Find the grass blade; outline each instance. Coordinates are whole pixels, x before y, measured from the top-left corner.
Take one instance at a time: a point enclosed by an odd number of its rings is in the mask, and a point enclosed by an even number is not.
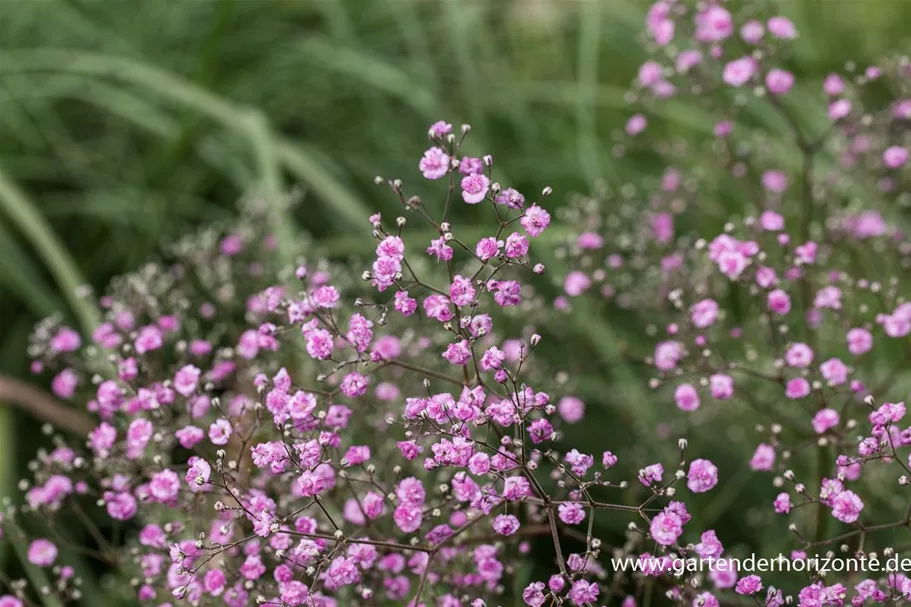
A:
[[[41,256],[70,304],[73,313],[85,332],[90,332],[98,325],[98,315],[94,308],[76,294],[84,281],[74,261],[35,205],[0,166],[0,206]]]

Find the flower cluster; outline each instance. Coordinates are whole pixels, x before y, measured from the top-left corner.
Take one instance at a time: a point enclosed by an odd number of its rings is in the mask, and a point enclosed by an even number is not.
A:
[[[638,480],[624,481],[613,452],[590,453],[562,443],[564,428],[583,419],[586,404],[537,367],[532,355],[543,339],[528,322],[511,335],[509,314],[533,291],[527,282],[546,270],[532,259],[532,242],[550,227],[546,187],[535,203],[493,180],[493,158],[464,155],[465,125],[457,136],[447,122],[430,128],[431,147],[418,164],[424,178],[449,182],[440,210],[407,193],[402,180],[375,180],[396,196],[406,214],[389,222],[376,213],[365,227],[376,241],[375,256],[357,282],[327,260],[289,265],[283,260],[319,255],[313,250],[286,250],[259,207],[249,210],[239,226],[209,230],[174,246],[167,264],[152,264],[115,282],[98,303],[104,321],[87,337],[51,318],[38,327],[30,347],[34,372],[51,374],[54,396],[89,411],[96,419],[83,445],[54,434],[54,449],[41,451],[32,466],[34,478],[24,483],[26,504],[4,513],[4,533],[30,543],[28,560],[54,574],[51,585],[32,590],[65,603],[80,600],[79,581],[60,556],[66,540],[58,527],[65,511],[79,511],[96,544],[90,553],[132,580],[133,597],[146,604],[329,606],[388,604],[466,606],[498,605],[513,587],[536,536],[549,540],[546,581],[532,581],[519,593],[529,606],[549,601],[580,606],[606,602],[620,590],[603,585],[602,540],[595,535],[595,514],[607,512],[630,522],[634,541],[676,547],[690,516],[676,484],[693,494],[708,492],[718,483],[718,468],[707,459],[685,460],[686,441],[679,443],[673,472],[666,474],[663,462],[644,462]],[[496,219],[487,236],[469,242],[446,220],[452,204],[489,204]],[[3,607],[23,605],[37,596],[13,580]],[[121,523],[132,530],[126,553],[104,530]],[[419,223],[435,235],[422,243],[409,233],[408,223]],[[26,539],[25,530],[38,528],[43,535]]]
[[[806,84],[793,75],[788,48],[799,33],[793,22],[762,4],[659,0],[647,11],[645,45],[654,55],[640,67],[629,98],[636,104],[615,154],[647,154],[661,162],[660,175],[555,209],[549,186],[533,197],[497,182],[492,155],[470,155],[469,127],[439,121],[428,127],[428,148],[414,163],[424,181],[442,183],[440,200],[423,201],[403,179],[375,179],[398,203],[402,216],[363,218],[376,248],[356,269],[329,261],[313,243],[286,242],[265,205],[247,203],[238,224],[209,228],[168,248],[163,259],[118,280],[95,302],[103,322],[84,335],[53,317],[38,325],[29,347],[34,373],[47,375],[54,396],[91,416],[87,436],[67,437],[77,428],[59,428],[30,465],[34,477],[22,482],[24,503],[0,512],[0,532],[27,547],[26,558],[50,580],[38,588],[0,575],[0,607],[23,607],[45,597],[70,605],[83,599],[64,525],[75,518],[87,527],[91,545],[78,547],[110,568],[123,595],[149,606],[208,605],[479,607],[509,604],[633,607],[658,592],[675,604],[696,607],[754,603],[769,607],[899,602],[911,599],[911,578],[895,573],[878,578],[858,571],[835,580],[815,571],[798,586],[730,567],[739,548],[701,514],[707,499],[730,500],[742,480],[724,478],[725,460],[737,457],[769,495],[749,520],[788,539],[795,561],[826,551],[892,553],[890,535],[911,526],[911,504],[902,493],[911,482],[911,434],[901,387],[911,331],[911,309],[899,277],[911,264],[911,244],[901,230],[898,212],[907,205],[911,64],[906,57]],[[587,409],[571,377],[539,347],[546,335],[559,335],[564,316],[591,299],[623,320],[639,309],[647,324],[617,322],[627,362],[646,371],[653,398],[635,406],[657,410],[660,421],[645,445],[600,444],[594,450],[573,439]],[[543,311],[545,234],[558,219],[576,226],[575,236],[547,258],[570,261],[552,310]],[[661,141],[662,123],[676,119],[669,100],[693,103],[703,127],[684,139]],[[472,238],[449,218],[455,205],[483,208],[491,223]],[[678,559],[712,559],[709,571],[669,573]],[[799,92],[819,101],[816,119],[795,111],[791,99]],[[720,435],[748,444],[750,452],[711,453]],[[637,559],[639,571],[608,571],[608,560]],[[900,96],[883,102],[875,83],[889,81]],[[730,432],[742,419],[759,420],[746,436]]]
[[[822,83],[800,83],[788,69],[788,46],[800,34],[792,22],[756,3],[740,9],[714,2],[696,5],[661,0],[648,11],[647,30],[654,56],[641,66],[631,95],[642,107],[626,125],[626,141],[617,153],[631,153],[644,146],[663,161],[662,175],[609,193],[610,205],[586,198],[564,214],[579,230],[565,250],[574,262],[554,306],[567,314],[582,297],[612,302],[618,312],[633,307],[649,310],[646,339],[632,337],[624,356],[652,371],[651,384],[666,427],[692,428],[691,441],[737,424],[737,419],[757,420],[744,462],[761,479],[771,480],[772,496],[753,520],[791,534],[794,560],[835,549],[863,554],[894,550],[889,533],[911,525],[909,498],[900,494],[911,481],[911,441],[901,384],[911,317],[901,277],[911,263],[911,244],[900,227],[900,210],[906,207],[910,67],[908,57],[896,57],[860,71],[850,64],[845,74],[829,74]],[[791,595],[768,588],[757,575],[720,577],[713,572],[711,591],[695,590],[680,582],[668,596],[695,605],[717,605],[728,587],[773,606],[790,599],[803,607],[911,600],[911,581],[900,572],[877,578],[860,571],[834,581],[817,574]],[[709,128],[687,140],[640,142],[651,125],[666,120],[668,99],[701,100]],[[819,119],[798,114],[790,99],[798,91],[818,101]],[[899,95],[885,100],[875,87],[886,80]],[[671,519],[662,526],[672,533],[678,521]]]

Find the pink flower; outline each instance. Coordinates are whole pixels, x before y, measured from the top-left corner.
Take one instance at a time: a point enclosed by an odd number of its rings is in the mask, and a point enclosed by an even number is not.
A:
[[[747,56],[730,62],[725,65],[722,76],[725,83],[734,87],[740,87],[745,84],[752,78],[756,71],[756,63],[753,58]]]
[[[682,73],[686,73],[694,67],[702,62],[703,56],[701,52],[694,49],[687,49],[678,54],[675,61],[675,66],[678,72]]]
[[[106,422],[102,422],[99,426],[92,431],[89,438],[89,445],[96,454],[103,458],[109,454],[109,450],[114,444],[117,438],[117,432],[115,428]]]
[[[581,523],[585,518],[585,510],[582,504],[577,502],[560,504],[558,508],[558,515],[561,521],[569,525],[576,525]]]
[[[173,503],[177,496],[180,488],[180,483],[178,475],[170,469],[165,470],[155,473],[150,480],[149,485],[149,490],[152,497],[160,503],[165,504]]]
[[[210,425],[208,434],[210,440],[213,444],[221,446],[227,444],[228,441],[233,431],[231,424],[227,419],[218,419]]]
[[[577,449],[573,449],[564,457],[565,461],[571,465],[571,469],[574,474],[580,477],[584,476],[587,471],[594,463],[594,458],[590,455],[580,453]]]
[[[450,301],[444,296],[435,294],[427,297],[423,302],[423,308],[428,317],[432,318],[440,322],[447,322],[455,316],[450,307]]]
[[[489,190],[490,182],[488,178],[482,174],[472,174],[465,177],[461,180],[462,196],[463,200],[469,204],[476,204],[481,202],[486,196]]]
[[[793,23],[787,18],[780,16],[770,17],[767,23],[768,29],[771,35],[780,39],[790,40],[797,37],[797,31]]]
[[[517,518],[512,515],[502,515],[502,514],[495,517],[494,521],[492,523],[492,527],[498,534],[506,536],[512,535],[519,530],[520,524]]]
[[[81,345],[81,337],[77,331],[65,326],[58,329],[55,335],[50,340],[49,345],[52,351],[58,353],[76,351]]]
[[[496,204],[504,205],[512,209],[520,209],[524,206],[525,198],[521,193],[512,188],[507,188],[498,194],[495,200]]]
[[[762,443],[758,445],[750,461],[750,468],[756,471],[771,471],[776,458],[775,448],[770,445]]]
[[[716,301],[712,299],[704,299],[693,305],[690,309],[690,314],[693,324],[698,328],[706,328],[714,324],[718,314],[719,307]]]
[[[811,264],[815,262],[818,246],[815,242],[809,241],[801,245],[800,245],[795,248],[795,253],[798,263],[803,264]]]
[[[740,32],[740,36],[746,43],[755,45],[761,40],[765,32],[765,28],[761,22],[754,20],[750,20],[741,27]]]
[[[575,423],[581,420],[584,416],[585,406],[584,402],[578,398],[573,396],[565,396],[558,403],[557,410],[560,416],[568,423]]]
[[[840,288],[830,285],[819,290],[814,299],[814,307],[821,309],[825,309],[841,310],[841,299],[842,293]]]
[[[733,378],[727,375],[721,374],[713,374],[710,378],[710,390],[713,397],[719,400],[728,400],[733,396],[734,390]]]
[[[661,545],[666,546],[674,544],[683,532],[681,518],[675,513],[665,511],[655,515],[650,524],[650,532],[654,541]]]
[[[820,365],[820,369],[822,376],[833,386],[843,385],[847,381],[848,367],[842,361],[836,358],[831,358]]]
[[[384,497],[378,493],[370,490],[364,497],[362,501],[362,507],[367,518],[372,520],[378,518],[383,512],[385,508]]]
[[[854,523],[859,517],[860,512],[865,508],[862,500],[853,491],[847,490],[835,496],[832,501],[832,513],[835,518],[845,523]]]
[[[759,592],[762,588],[761,578],[756,575],[749,575],[738,580],[735,590],[738,594],[751,595]]]
[[[873,342],[872,334],[867,330],[860,328],[853,328],[848,331],[846,337],[849,352],[856,356],[863,354],[871,350]]]
[[[732,121],[719,121],[714,125],[713,130],[714,135],[719,138],[724,138],[731,134],[734,127]]]
[[[774,193],[779,194],[785,191],[790,183],[787,176],[784,172],[777,170],[768,170],[763,173],[762,178],[763,187],[767,190]]]
[[[520,222],[523,227],[530,236],[537,237],[549,226],[551,219],[550,214],[544,209],[537,205],[531,205],[525,212]]]
[[[530,584],[523,590],[522,597],[526,605],[530,607],[542,607],[542,606],[546,600],[546,596],[544,592],[545,586],[544,582],[535,582]]]
[[[644,131],[647,126],[648,122],[645,116],[641,114],[635,114],[627,121],[625,129],[628,135],[635,136]]]
[[[54,543],[42,538],[32,541],[28,548],[28,561],[32,564],[41,567],[49,567],[54,563],[58,555],[58,550]]]
[[[468,340],[461,340],[461,341],[450,344],[442,356],[453,365],[465,365],[471,358],[472,354]]]
[[[508,258],[513,259],[521,258],[527,254],[529,249],[529,244],[525,236],[518,233],[513,233],[506,239],[505,249],[505,253]]]
[[[476,291],[470,279],[457,274],[454,278],[449,291],[450,301],[456,305],[461,307],[470,305],[476,296]]]
[[[309,587],[302,582],[296,580],[292,580],[281,586],[281,600],[282,604],[294,607],[306,605],[310,597]]]
[[[136,500],[130,493],[124,492],[106,492],[104,495],[106,510],[113,519],[122,521],[131,519],[137,512],[137,504]]]
[[[430,126],[428,132],[428,136],[432,138],[442,138],[451,133],[452,131],[452,124],[444,121],[440,120]]]
[[[720,607],[720,604],[717,598],[711,593],[706,591],[699,594],[694,598],[693,605],[698,605],[702,607]],[[635,605],[630,606],[635,607]]]
[[[486,261],[497,256],[499,253],[502,246],[502,242],[493,237],[487,237],[479,241],[476,246],[475,252],[478,258],[484,261]]]
[[[835,96],[841,94],[844,90],[844,81],[838,74],[830,73],[825,79],[823,85],[823,89],[826,94],[830,96]]]
[[[893,116],[898,119],[904,120],[911,119],[911,99],[904,99],[896,102],[893,106]]]
[[[464,156],[459,163],[459,172],[464,175],[480,174],[483,173],[484,165],[481,159],[479,158]]]
[[[769,310],[779,315],[785,315],[791,310],[791,301],[789,295],[784,291],[780,289],[777,289],[770,292],[767,297],[767,303]]]
[[[784,219],[780,214],[772,211],[764,211],[760,217],[760,224],[764,230],[771,231],[781,231],[785,227]]]
[[[675,30],[675,25],[673,21],[666,19],[659,23],[654,27],[649,29],[656,42],[659,46],[665,46],[673,39]]]
[[[692,385],[684,383],[678,386],[675,391],[674,397],[677,407],[682,410],[690,412],[698,409],[700,405],[700,399],[697,390]]]
[[[716,558],[720,557],[724,550],[723,546],[717,537],[716,533],[712,530],[708,530],[701,535],[700,542],[695,547],[696,552],[702,559]]]
[[[663,466],[659,463],[647,466],[639,472],[638,478],[643,485],[647,487],[651,486],[653,484],[660,484],[663,476]]]
[[[813,418],[812,423],[814,430],[817,434],[823,434],[828,430],[838,425],[840,418],[838,412],[830,408],[826,408],[817,412]]]
[[[906,164],[910,155],[906,148],[898,146],[892,146],[883,151],[883,163],[889,168],[894,169],[899,168]]]
[[[812,363],[814,356],[812,349],[806,343],[795,343],[789,347],[785,354],[785,360],[789,366],[796,368],[806,368]]]
[[[648,61],[639,67],[638,79],[641,86],[646,87],[650,87],[657,83],[663,79],[663,69],[661,65],[653,61]]]
[[[160,328],[154,324],[141,328],[134,343],[135,350],[139,355],[159,349],[163,344],[163,336]]]
[[[400,260],[404,258],[405,246],[401,238],[397,236],[387,236],[377,245],[376,252],[376,257],[392,257]]]
[[[393,519],[400,530],[406,533],[411,533],[417,530],[421,526],[423,514],[420,506],[416,506],[408,504],[401,504],[394,510]]]
[[[312,497],[320,493],[327,488],[326,480],[322,475],[314,471],[306,470],[297,478],[296,487],[302,496],[307,497]]]
[[[340,293],[336,288],[330,285],[323,285],[316,289],[311,295],[311,299],[318,308],[327,309],[331,309],[337,307],[340,301]]]
[[[319,360],[324,360],[331,357],[334,345],[333,337],[326,329],[314,329],[305,334],[307,353],[313,358]]]
[[[564,281],[564,290],[566,294],[572,297],[575,297],[580,295],[590,288],[592,281],[584,272],[578,271],[573,271],[568,274]]]
[[[725,9],[718,5],[710,5],[707,9],[697,14],[695,19],[696,25],[696,31],[695,35],[696,39],[705,42],[718,42],[727,38],[732,35],[734,28],[733,20],[730,13]]]
[[[749,262],[747,257],[742,253],[738,251],[724,251],[718,257],[717,264],[720,271],[733,280],[737,279],[747,267]]]
[[[787,93],[792,87],[794,83],[794,76],[789,72],[778,69],[771,69],[766,77],[766,86],[772,94],[779,95]]]
[[[79,383],[79,378],[75,371],[69,368],[66,368],[56,375],[52,381],[52,391],[58,398],[65,399],[72,397]]]
[[[600,591],[597,584],[589,582],[583,579],[575,581],[567,595],[569,599],[573,601],[573,604],[579,607],[592,604],[596,601]]]
[[[368,381],[366,377],[357,372],[352,372],[345,375],[340,386],[342,393],[351,398],[360,397],[366,393],[368,385]]]
[[[185,476],[185,480],[192,491],[197,492],[210,480],[211,471],[211,467],[204,459],[197,457],[190,458],[190,465]]]
[[[394,306],[397,311],[402,314],[402,316],[407,317],[411,316],[417,310],[417,301],[409,296],[407,291],[401,291],[396,293]]]
[[[691,463],[687,476],[687,486],[693,493],[702,493],[710,490],[718,483],[718,469],[713,463],[705,459],[696,459]]]
[[[656,347],[654,355],[654,364],[659,370],[666,371],[674,369],[685,354],[684,346],[679,341],[665,341],[659,343]]]
[[[488,371],[500,368],[506,357],[506,353],[493,346],[485,352],[480,361],[479,364],[482,370]]]
[[[446,175],[449,169],[449,156],[441,148],[434,146],[425,152],[423,157],[419,163],[419,167],[423,175],[426,179],[433,180],[439,179]]]
[[[804,378],[800,377],[789,380],[786,385],[786,397],[793,399],[798,399],[803,398],[810,394],[811,388],[810,383]]]
[[[787,514],[790,510],[792,506],[790,499],[790,496],[786,493],[783,492],[778,495],[774,501],[774,508],[776,513],[781,514]]]
[[[189,397],[196,389],[199,378],[201,373],[200,369],[192,365],[185,365],[179,370],[175,376],[173,384],[176,391],[184,397]]]
[[[490,457],[484,453],[477,453],[470,458],[468,467],[470,472],[475,475],[482,475],[487,473],[490,469]]]
[[[828,110],[828,115],[831,120],[836,121],[842,119],[850,114],[852,107],[851,101],[844,99],[839,99],[830,104]]]

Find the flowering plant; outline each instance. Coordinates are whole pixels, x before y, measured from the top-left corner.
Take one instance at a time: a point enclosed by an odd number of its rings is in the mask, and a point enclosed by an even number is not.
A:
[[[439,121],[429,128],[430,146],[417,164],[423,178],[444,183],[441,205],[425,203],[402,180],[375,180],[398,200],[403,216],[364,218],[377,249],[361,275],[324,258],[315,244],[285,242],[269,208],[247,203],[238,224],[207,229],[167,250],[167,260],[116,280],[96,304],[104,319],[88,340],[55,318],[40,324],[29,347],[35,373],[49,373],[55,397],[85,407],[94,417],[86,442],[53,435],[54,448],[38,452],[22,506],[7,508],[0,521],[4,535],[28,543],[28,561],[53,575],[44,588],[1,577],[0,607],[20,607],[50,597],[62,604],[81,600],[78,576],[62,559],[64,512],[75,512],[98,544],[87,551],[132,582],[120,587],[144,604],[328,606],[397,604],[482,607],[522,600],[527,606],[634,604],[658,588],[672,602],[700,607],[749,597],[769,607],[796,600],[807,606],[903,600],[911,594],[911,579],[897,574],[829,582],[817,574],[793,592],[723,565],[730,558],[715,530],[692,523],[695,502],[719,484],[719,467],[688,444],[723,428],[747,406],[759,416],[750,468],[781,491],[765,510],[790,517],[796,560],[820,549],[868,550],[880,532],[911,526],[908,507],[892,493],[909,483],[911,431],[901,428],[905,404],[890,401],[911,326],[911,313],[891,268],[907,268],[911,245],[884,214],[907,201],[901,190],[910,102],[891,102],[878,111],[868,90],[879,79],[908,79],[908,60],[894,60],[854,78],[827,77],[828,124],[804,123],[787,104],[797,79],[782,67],[788,43],[799,35],[787,18],[749,6],[734,14],[722,4],[660,1],[648,11],[647,30],[656,57],[641,66],[633,97],[644,105],[625,126],[633,150],[668,99],[694,95],[716,119],[707,150],[718,158],[703,167],[686,142],[650,140],[649,149],[668,166],[659,180],[645,182],[649,203],[636,206],[637,188],[623,186],[616,206],[585,199],[563,213],[579,234],[558,252],[573,263],[551,314],[534,287],[549,275],[534,243],[552,224],[548,187],[535,202],[495,181],[494,158],[464,152],[470,129]],[[586,409],[561,365],[538,355],[537,320],[552,320],[588,299],[648,311],[648,352],[636,359],[653,373],[654,406],[667,409],[665,424],[649,436],[647,450],[602,445],[596,452],[574,446],[569,426],[582,420]],[[747,217],[725,216],[721,233],[703,234],[707,211],[681,231],[711,193],[730,191],[747,201]],[[468,240],[448,218],[458,204],[487,206],[493,219],[485,237]],[[794,161],[758,134],[760,107],[771,110],[789,132]],[[129,531],[125,550],[98,527],[90,507]],[[684,557],[716,560],[707,573],[670,570],[669,563]],[[540,570],[528,568],[534,538],[546,539]],[[409,234],[414,223],[430,228],[435,237],[417,245]],[[639,562],[636,573],[607,568],[608,557]],[[604,534],[595,520],[621,521],[623,531]],[[43,519],[47,533],[26,537],[34,517]],[[901,360],[896,372],[880,373],[882,359]]]
[[[795,76],[786,69],[788,43],[799,36],[792,22],[752,4],[736,14],[717,3],[691,9],[682,3],[658,2],[651,7],[647,25],[655,57],[642,65],[632,95],[644,105],[626,124],[627,143],[621,151],[632,150],[669,100],[692,95],[703,100],[711,125],[708,140],[648,142],[667,167],[659,179],[622,187],[614,205],[584,199],[566,214],[580,229],[567,251],[575,267],[566,277],[556,308],[566,311],[588,297],[611,302],[618,314],[632,307],[649,309],[648,339],[626,349],[629,360],[652,368],[651,385],[659,401],[671,404],[665,422],[690,431],[690,439],[730,426],[744,416],[756,421],[749,469],[769,478],[778,496],[755,514],[762,525],[781,527],[765,513],[787,517],[793,561],[834,550],[863,557],[895,553],[889,534],[909,526],[909,500],[898,496],[911,477],[901,380],[911,319],[900,277],[908,265],[911,248],[896,211],[906,206],[907,123],[911,102],[903,99],[911,73],[907,57],[896,57],[861,71],[827,75],[818,94],[826,119],[800,117],[790,99],[800,92]],[[911,584],[902,571],[883,576],[857,571],[834,582],[817,573],[788,597],[769,585],[761,602],[771,605],[793,597],[801,606],[907,600]],[[732,587],[741,594],[757,595],[763,588],[760,576],[714,576],[715,592],[698,594],[697,603],[718,604],[717,590]],[[716,213],[710,194],[737,199],[745,214]],[[880,86],[886,83],[895,91],[884,100]],[[778,130],[787,136],[770,141],[766,132]],[[647,197],[648,205],[633,205],[632,196]],[[718,230],[705,229],[720,218]]]

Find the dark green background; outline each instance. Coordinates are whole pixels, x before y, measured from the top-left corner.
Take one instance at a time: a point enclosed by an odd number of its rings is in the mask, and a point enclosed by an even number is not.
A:
[[[4,0],[0,8],[0,371],[21,377],[27,373],[26,340],[34,321],[57,311],[74,324],[86,318],[71,295],[73,285],[87,283],[100,290],[110,278],[153,256],[160,242],[200,224],[232,216],[237,198],[252,190],[267,195],[296,187],[307,195],[293,214],[293,222],[340,258],[370,250],[365,217],[377,210],[395,214],[396,201],[372,185],[374,175],[405,178],[432,207],[441,194],[422,182],[417,171],[428,125],[439,118],[473,124],[470,152],[493,154],[500,181],[529,194],[551,185],[551,207],[562,205],[574,193],[588,194],[600,179],[615,187],[658,169],[648,153],[615,159],[610,151],[630,112],[622,96],[646,54],[638,47],[647,3],[628,0],[376,0],[288,0],[50,1]],[[852,2],[795,0],[777,3],[801,31],[789,63],[801,83],[790,101],[803,115],[818,115],[823,105],[817,92],[823,76],[853,58],[862,69],[890,50],[903,49],[911,25],[911,2],[869,0]],[[577,433],[577,444],[601,452],[606,438],[626,432],[611,409],[623,405],[647,425],[657,417],[637,372],[618,362],[614,337],[618,319],[579,306],[566,324],[581,336],[576,346],[544,346],[557,356],[601,361],[600,369],[577,378],[589,402],[593,422]],[[0,405],[0,494],[10,495],[37,440],[37,424]],[[757,538],[732,506],[767,498],[767,486],[745,495],[741,474],[733,478],[703,515],[729,536],[752,544]],[[663,134],[686,134],[699,124],[698,108],[683,103],[661,127]],[[726,213],[738,213],[741,199],[718,192],[706,221],[722,222]],[[732,454],[721,470],[735,473],[743,465],[744,451],[729,437],[718,436],[716,447]],[[476,208],[461,207],[453,217],[458,225],[482,225]]]

